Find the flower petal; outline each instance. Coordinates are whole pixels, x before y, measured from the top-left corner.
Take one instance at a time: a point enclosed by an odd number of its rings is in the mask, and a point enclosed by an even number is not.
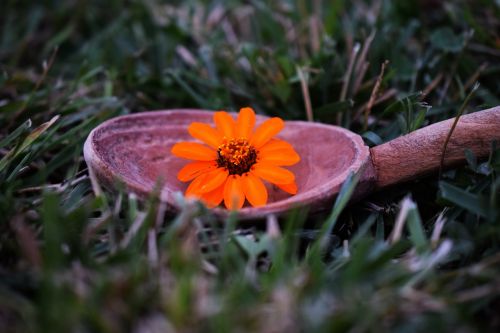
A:
[[[278,150],[260,150],[258,155],[259,159],[259,162],[276,165],[277,166],[288,166],[296,164],[300,161],[300,156],[292,149],[282,149]]]
[[[269,141],[272,137],[278,133],[283,129],[285,125],[283,120],[277,117],[275,117],[267,120],[259,126],[253,135],[250,143],[256,148],[260,148]]]
[[[235,136],[235,126],[236,124],[232,117],[227,112],[221,111],[219,111],[214,113],[214,120],[217,130],[224,136],[222,137],[230,138],[234,138]]]
[[[274,138],[270,140],[259,149],[259,151],[264,152],[279,150],[294,150],[293,146],[289,143],[283,140]]]
[[[290,171],[286,169],[276,166],[270,164],[260,163],[256,163],[252,168],[252,173],[257,176],[275,184],[287,184],[291,183],[295,181],[295,175]]]
[[[200,190],[201,187],[205,182],[208,173],[204,173],[194,179],[188,186],[185,192],[185,197],[192,197],[199,198],[201,197]]]
[[[268,196],[267,190],[265,186],[261,180],[250,172],[246,174],[241,177],[243,191],[245,195],[247,200],[249,201],[252,206],[256,207],[266,205]]]
[[[212,208],[216,207],[217,206],[222,202],[224,195],[224,184],[223,184],[211,192],[210,192],[202,194],[201,199],[206,205],[207,207]]]
[[[193,160],[207,161],[214,160],[217,158],[216,151],[204,145],[198,143],[190,142],[179,142],[172,147],[171,152],[175,156]]]
[[[232,175],[227,178],[224,189],[224,203],[227,209],[232,209],[230,210],[238,209],[242,209],[245,199],[245,195],[242,186],[241,177],[237,175]]]
[[[212,170],[218,166],[214,161],[197,161],[195,162],[191,162],[186,165],[178,172],[177,177],[180,181],[185,182],[189,181],[197,177],[202,174]]]
[[[252,108],[247,107],[240,109],[238,116],[236,127],[236,133],[235,133],[237,138],[243,138],[250,139],[253,128],[255,124],[255,113]]]
[[[282,190],[290,194],[294,195],[299,191],[295,182],[291,182],[293,183],[285,184],[274,184]]]
[[[212,127],[207,124],[202,123],[198,122],[194,122],[187,128],[191,136],[202,141],[206,144],[216,149],[222,142],[223,137],[221,133]]]
[[[207,173],[206,174],[206,181],[200,187],[200,193],[207,193],[212,191],[223,184],[226,180],[228,176],[228,171],[222,168],[218,168],[214,170]]]

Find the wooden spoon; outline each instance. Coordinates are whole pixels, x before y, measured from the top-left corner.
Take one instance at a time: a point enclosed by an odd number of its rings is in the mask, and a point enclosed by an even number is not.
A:
[[[329,208],[349,172],[362,172],[362,177],[355,192],[358,197],[395,184],[408,181],[437,171],[440,166],[444,143],[454,121],[450,119],[429,126],[370,149],[364,143],[360,136],[340,127],[301,121],[287,121],[285,128],[278,136],[292,144],[301,157],[301,161],[288,169],[295,173],[299,191],[297,195],[290,196],[272,185],[268,185],[269,196],[268,205],[259,208],[245,207],[239,211],[241,218],[259,218],[271,213],[280,214],[296,206],[310,206],[311,210]],[[105,122],[92,131],[85,142],[84,155],[89,168],[101,182],[111,188],[120,180],[126,185],[127,189],[146,198],[160,181],[161,185],[160,198],[172,208],[179,208],[174,193],[184,191],[188,185],[177,180],[176,174],[187,161],[174,156],[169,152],[174,143],[181,141],[194,141],[187,132],[187,126],[194,121],[212,123],[213,113],[209,111],[180,109],[175,110],[148,112],[118,117]],[[489,154],[492,140],[500,140],[500,106],[461,117],[451,137],[446,150],[443,167],[448,168],[463,163],[465,159],[464,151],[467,147],[479,158],[484,158]],[[220,207],[213,211],[224,216],[228,211]],[[257,125],[267,117],[257,116]]]

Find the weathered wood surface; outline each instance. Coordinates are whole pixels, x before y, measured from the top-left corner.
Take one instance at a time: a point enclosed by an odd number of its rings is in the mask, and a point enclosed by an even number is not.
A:
[[[195,141],[188,133],[187,126],[194,121],[212,123],[213,112],[197,110],[172,110],[168,111],[147,112],[118,117],[105,122],[92,131],[84,145],[84,153],[87,164],[102,183],[111,189],[115,188],[117,180],[123,182],[128,190],[146,198],[153,190],[158,181],[162,184],[160,194],[161,199],[174,209],[178,206],[174,194],[184,192],[188,184],[180,182],[175,175],[189,161],[173,156],[170,152],[172,145],[180,141]],[[266,184],[269,195],[268,204],[263,207],[255,208],[246,206],[238,212],[242,218],[259,218],[271,213],[279,214],[287,211],[296,206],[308,206],[311,210],[320,209],[331,209],[331,204],[342,184],[350,172],[356,172],[369,161],[369,149],[365,146],[361,137],[343,128],[316,123],[296,121],[287,121],[285,128],[278,136],[292,144],[301,157],[301,162],[287,168],[295,173],[299,192],[292,197],[271,184]],[[221,215],[227,214],[227,210],[218,207],[215,212]],[[266,117],[258,116],[257,123],[264,121]]]
[[[371,191],[426,175],[439,169],[444,143],[454,120],[450,119],[421,129],[369,150],[358,135],[339,127],[307,122],[289,122],[279,137],[290,142],[301,156],[301,162],[289,168],[295,173],[299,190],[298,195],[290,196],[268,184],[269,200],[267,205],[259,208],[245,207],[239,212],[242,218],[259,218],[271,213],[280,214],[296,206],[309,206],[311,210],[331,208],[331,203],[349,173],[365,170],[356,190],[355,197],[360,198]],[[84,151],[87,164],[103,183],[113,189],[117,180],[124,183],[128,190],[136,193],[142,197],[148,197],[159,180],[161,184],[160,198],[174,208],[178,206],[173,193],[185,191],[187,184],[177,180],[176,173],[187,162],[171,155],[169,148],[178,141],[193,140],[187,133],[187,125],[193,121],[211,122],[212,112],[198,110],[175,110],[169,111],[148,112],[120,117],[105,122],[92,131],[85,144]],[[492,140],[500,140],[500,106],[461,117],[447,147],[443,167],[449,167],[465,162],[465,148],[471,149],[477,157],[484,158],[489,154]],[[228,212],[222,208],[216,208],[218,214],[224,215]],[[258,116],[258,123],[267,118]]]
[[[423,128],[371,149],[371,155],[376,174],[375,187],[378,189],[424,176],[439,170],[445,141],[455,119],[450,119]],[[445,154],[443,168],[455,166],[465,161],[465,150],[469,149],[479,158],[487,157],[491,149],[491,143],[494,139],[500,143],[500,105],[493,108],[462,116],[459,121],[450,139]]]

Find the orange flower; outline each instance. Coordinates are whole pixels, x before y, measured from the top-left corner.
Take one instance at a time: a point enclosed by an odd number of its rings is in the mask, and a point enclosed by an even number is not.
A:
[[[204,144],[192,142],[181,142],[174,145],[171,152],[176,156],[194,161],[181,168],[177,176],[180,181],[186,182],[191,181],[185,193],[186,197],[197,197],[211,207],[215,207],[223,201],[227,209],[239,209],[244,206],[245,198],[253,207],[261,206],[267,203],[268,193],[262,179],[274,184],[285,192],[292,194],[297,194],[297,187],[294,173],[282,167],[295,164],[301,159],[291,145],[285,141],[273,138],[284,126],[284,121],[277,117],[266,120],[254,131],[255,119],[255,112],[249,107],[241,109],[236,121],[226,112],[220,111],[214,113],[215,128],[204,123],[194,122],[188,128],[190,135],[197,139],[201,140]]]

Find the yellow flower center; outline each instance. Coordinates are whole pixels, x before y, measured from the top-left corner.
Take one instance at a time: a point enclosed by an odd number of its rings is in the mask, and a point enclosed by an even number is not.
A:
[[[224,139],[223,143],[218,147],[217,154],[217,162],[218,166],[227,169],[230,175],[241,175],[249,171],[252,166],[256,163],[257,157],[257,152],[253,146],[249,143],[247,139],[242,138],[238,139]]]

